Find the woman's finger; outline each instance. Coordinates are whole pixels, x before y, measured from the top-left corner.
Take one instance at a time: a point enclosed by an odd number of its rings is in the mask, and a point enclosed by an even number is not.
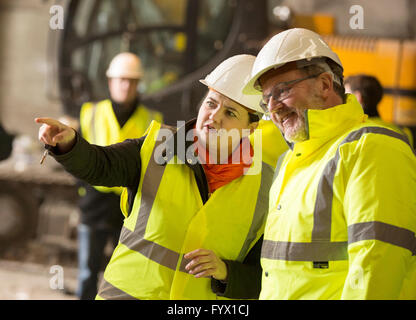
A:
[[[194,274],[198,273],[207,269],[215,269],[214,266],[211,261],[210,262],[202,263],[197,265],[193,267],[189,270],[189,273]]]
[[[204,255],[205,256],[211,254],[212,252],[211,250],[203,249],[199,248],[184,255],[184,258],[190,260],[198,256]]]
[[[52,118],[42,117],[38,118],[35,118],[35,122],[41,124],[45,124],[50,126],[54,126],[61,127],[63,124],[57,120]]]
[[[185,267],[186,270],[190,270],[194,268],[202,263],[206,263],[214,260],[209,256],[197,256],[188,263]]]
[[[56,145],[55,144],[53,141],[53,132],[50,131],[52,130],[50,126],[44,124],[39,130],[39,140],[46,144],[52,145]]]
[[[204,270],[204,271],[197,274],[195,274],[195,278],[210,277],[214,275],[215,271],[214,269],[206,269],[208,270]]]

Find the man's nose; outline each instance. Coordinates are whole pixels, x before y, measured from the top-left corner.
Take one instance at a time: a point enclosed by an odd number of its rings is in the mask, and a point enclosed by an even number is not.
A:
[[[130,79],[121,78],[120,81],[120,85],[122,89],[126,90],[131,86],[132,82]]]
[[[276,112],[283,108],[284,106],[282,100],[275,100],[272,95],[269,100],[267,106],[268,112],[271,113]]]

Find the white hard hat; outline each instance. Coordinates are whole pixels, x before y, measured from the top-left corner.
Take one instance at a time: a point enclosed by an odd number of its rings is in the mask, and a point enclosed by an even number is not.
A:
[[[255,60],[255,56],[244,54],[236,55],[225,60],[221,63],[209,74],[202,80],[199,81],[212,89],[248,108],[257,112],[264,113],[259,104],[261,97],[260,95],[249,95],[243,94],[242,89],[250,78],[250,74]]]
[[[330,47],[326,44],[318,34],[310,30],[301,28],[293,28],[277,34],[270,39],[259,52],[255,61],[251,74],[251,78],[242,91],[247,94],[258,94],[260,90],[258,80],[263,74],[272,69],[276,69],[290,62],[305,60],[305,62],[310,61],[314,58],[329,58],[342,68],[342,64],[336,53],[332,51]]]
[[[110,78],[118,78],[139,79],[143,76],[143,72],[140,59],[137,55],[129,52],[124,52],[115,56],[112,60],[106,72],[106,76]]]

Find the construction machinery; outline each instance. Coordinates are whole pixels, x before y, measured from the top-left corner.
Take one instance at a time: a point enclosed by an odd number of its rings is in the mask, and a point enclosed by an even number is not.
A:
[[[47,65],[46,94],[52,100],[62,105],[62,115],[78,117],[82,102],[99,100],[108,97],[107,81],[105,72],[111,59],[119,52],[130,51],[139,55],[146,70],[140,89],[143,103],[149,107],[163,112],[166,122],[175,125],[177,120],[186,120],[196,116],[198,105],[206,89],[198,80],[203,78],[217,65],[229,56],[242,52],[255,54],[259,43],[267,33],[266,1],[236,0],[181,0],[173,1],[151,0],[106,0],[86,1],[73,0],[69,1],[57,1],[54,5],[61,5],[65,14],[64,29],[49,29],[47,48]],[[76,229],[78,218],[76,180],[48,158],[42,167],[39,163],[43,150],[38,141],[25,135],[19,139],[12,158],[0,164],[0,249],[11,252],[17,244],[39,243],[60,248],[65,251],[76,251]],[[9,6],[18,10],[25,7],[23,3],[9,2]],[[38,109],[36,116],[44,115],[45,110]],[[34,9],[42,10],[42,4],[37,4]]]
[[[38,52],[45,49],[48,68],[45,94],[61,106],[61,113],[77,118],[82,103],[86,101],[97,101],[108,97],[107,81],[105,72],[111,59],[119,52],[130,51],[139,55],[145,70],[145,74],[139,88],[144,104],[163,113],[168,124],[175,125],[177,120],[187,120],[196,116],[198,107],[206,88],[197,81],[203,78],[227,57],[241,53],[257,54],[262,45],[275,33],[290,27],[307,27],[325,36],[325,40],[338,54],[344,66],[346,76],[358,73],[367,73],[378,77],[387,92],[380,105],[380,114],[384,120],[409,127],[416,133],[416,41],[409,38],[390,38],[363,36],[359,33],[343,35],[337,33],[336,18],[330,14],[301,14],[284,5],[285,1],[273,0],[118,0],[94,0],[88,1],[68,0],[55,2],[63,8],[65,15],[63,30],[49,30],[47,48],[37,48]],[[38,164],[42,151],[40,144],[34,153],[36,158],[19,165],[18,156],[0,164],[0,248],[8,248],[15,243],[35,240],[49,244],[58,244],[62,248],[76,248],[76,236],[74,230],[77,224],[76,191],[74,179],[47,159],[43,167]],[[329,1],[313,0],[307,3],[322,3],[322,7],[329,6]],[[47,4],[38,4],[40,10],[48,9]],[[13,1],[23,6],[23,1]],[[40,111],[33,113],[39,116]]]

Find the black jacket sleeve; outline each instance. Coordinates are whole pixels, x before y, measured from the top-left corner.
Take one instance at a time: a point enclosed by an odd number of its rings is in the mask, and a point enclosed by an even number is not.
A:
[[[90,144],[77,133],[76,138],[76,143],[70,151],[62,155],[58,155],[55,147],[49,152],[67,171],[76,177],[92,185],[112,187],[119,186],[137,190],[141,170],[140,149],[144,141],[144,137],[139,139],[128,139],[123,142],[104,147]]]
[[[7,159],[10,155],[12,151],[12,143],[14,139],[14,136],[5,131],[5,130],[0,123],[0,160],[2,160]]]
[[[211,279],[211,288],[214,293],[218,295],[233,299],[258,299],[261,288],[261,283],[262,271],[260,263],[261,249],[263,239],[263,235],[252,248],[242,263],[240,262],[228,260],[224,260],[227,266],[227,272],[228,274],[226,283],[215,279]]]

